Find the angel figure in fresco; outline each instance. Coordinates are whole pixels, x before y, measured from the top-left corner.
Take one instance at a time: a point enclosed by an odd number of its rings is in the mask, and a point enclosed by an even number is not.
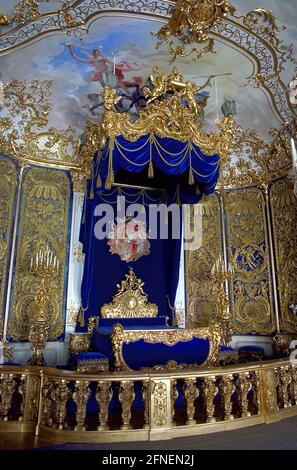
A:
[[[81,56],[75,52],[72,43],[66,43],[67,46],[72,57],[79,62],[89,65],[95,68],[95,72],[91,77],[91,81],[99,81],[103,88],[107,83],[106,77],[114,75],[116,80],[116,88],[121,88],[125,90],[138,85],[142,83],[142,77],[137,76],[133,77],[132,81],[127,81],[125,78],[125,73],[137,70],[141,70],[144,65],[140,62],[127,60],[129,56],[133,55],[135,56],[139,56],[139,51],[135,48],[119,52],[112,57],[105,56],[101,49],[94,49],[91,54],[83,50],[80,51]]]

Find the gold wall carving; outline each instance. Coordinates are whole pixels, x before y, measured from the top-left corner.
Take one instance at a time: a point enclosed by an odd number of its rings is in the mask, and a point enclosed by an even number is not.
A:
[[[228,234],[228,257],[234,268],[234,274],[231,286],[231,302],[233,314],[233,332],[241,334],[255,333],[270,334],[275,331],[275,325],[272,304],[272,290],[269,265],[269,244],[265,219],[265,202],[263,194],[260,189],[249,188],[239,191],[227,191],[226,196],[227,230]]]
[[[0,151],[15,157],[20,160],[33,161],[40,163],[47,164],[51,163],[60,166],[73,167],[78,166],[78,153],[80,142],[74,135],[74,129],[70,126],[64,130],[60,130],[52,127],[48,127],[48,116],[52,106],[51,100],[52,88],[52,82],[34,80],[28,83],[24,81],[14,80],[4,86],[4,94],[3,105],[0,109]]]
[[[280,331],[290,333],[297,332],[297,320],[289,306],[292,303],[297,303],[297,233],[296,229],[297,225],[297,201],[293,189],[293,183],[286,178],[276,182],[271,186],[270,193],[270,198],[273,226],[274,241],[276,260],[276,271],[278,283],[278,288],[280,315]]]
[[[187,314],[186,323],[187,327],[208,327],[212,321],[216,321],[218,314],[218,287],[211,275],[211,270],[221,251],[220,220],[220,207],[217,195],[213,195],[206,198],[200,203],[202,211],[202,245],[199,249],[186,252],[186,283],[187,305]],[[193,218],[194,212],[193,206],[191,209],[191,219]]]
[[[65,267],[67,259],[67,246],[70,191],[70,181],[64,172],[54,171],[47,169],[37,169],[31,168],[24,177],[20,223],[18,231],[18,242],[15,272],[12,310],[9,322],[8,333],[15,340],[26,340],[28,336],[29,319],[35,311],[34,299],[39,283],[38,279],[29,270],[32,254],[49,247],[60,261],[61,268],[58,275],[49,280],[49,288],[53,293],[48,309],[49,326],[48,339],[56,339],[62,334],[64,327],[63,315],[64,281]]]
[[[14,203],[15,199],[17,175],[16,172],[16,168],[13,162],[0,157],[0,335],[2,335],[3,329],[3,325],[2,316],[3,308],[6,298],[5,291],[6,277],[8,269],[9,247],[12,231],[12,224]]]

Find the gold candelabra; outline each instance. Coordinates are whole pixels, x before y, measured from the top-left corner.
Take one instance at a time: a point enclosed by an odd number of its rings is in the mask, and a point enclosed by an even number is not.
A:
[[[30,272],[36,277],[40,278],[40,283],[36,291],[34,299],[36,310],[30,319],[29,340],[32,344],[32,349],[33,353],[31,357],[28,361],[28,365],[45,365],[44,355],[43,354],[48,336],[48,305],[53,294],[54,289],[52,285],[50,285],[49,280],[57,275],[59,271],[59,262],[50,249],[48,245],[46,250],[37,252],[36,255],[31,258],[30,267]]]
[[[219,285],[218,301],[219,305],[220,315],[220,321],[222,329],[221,334],[222,342],[224,345],[228,345],[232,338],[231,318],[229,302],[228,289],[228,283],[233,279],[234,269],[231,263],[225,264],[220,255],[213,267],[211,272],[212,276]]]

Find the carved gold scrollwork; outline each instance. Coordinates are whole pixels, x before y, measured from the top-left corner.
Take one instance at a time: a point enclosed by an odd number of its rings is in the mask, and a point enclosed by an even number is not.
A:
[[[209,355],[204,363],[198,366],[216,364],[220,342],[221,342],[220,328],[220,324],[211,324],[209,328],[176,329],[168,330],[124,330],[123,326],[117,323],[113,327],[113,332],[111,336],[111,341],[113,352],[115,359],[115,365],[117,370],[130,370],[122,354],[123,345],[142,340],[147,343],[162,343],[169,346],[173,346],[182,341],[189,341],[194,338],[209,339],[210,345]],[[169,361],[170,366],[176,361]],[[174,369],[176,369],[176,363],[174,364]]]
[[[2,312],[2,307],[5,300],[5,283],[8,264],[9,244],[11,236],[14,202],[17,178],[15,165],[11,161],[0,158],[0,204],[1,208],[0,215],[0,312]],[[0,336],[2,333],[3,326],[1,313],[0,316]]]
[[[157,36],[160,41],[169,45],[169,49],[174,61],[177,56],[187,56],[194,52],[197,59],[207,52],[213,52],[214,40],[209,35],[210,32],[226,15],[235,13],[236,8],[226,0],[199,0],[195,1],[189,0],[176,0],[175,4],[172,8],[171,15],[167,24],[158,31]],[[197,47],[193,47],[189,50],[185,47],[194,43],[206,44],[203,48],[197,49]]]
[[[167,387],[166,383],[162,382],[157,382],[159,383],[154,383],[153,400],[153,422],[156,427],[161,427],[166,425],[168,419],[167,412],[168,404],[167,391]]]
[[[137,278],[132,268],[130,268],[128,274],[125,275],[125,280],[121,281],[117,286],[118,291],[116,295],[114,295],[112,303],[103,305],[101,309],[101,314],[103,318],[131,318],[152,317],[156,317],[158,313],[158,308],[156,304],[152,304],[148,302],[148,296],[144,293],[143,288],[144,282],[140,279]]]
[[[229,257],[234,267],[233,281],[231,286],[233,309],[233,330],[241,334],[254,333],[271,334],[275,328],[271,307],[272,303],[272,292],[269,263],[267,230],[266,225],[264,197],[259,189],[245,189],[237,192],[227,191],[227,204],[229,252]]]
[[[200,204],[202,215],[202,245],[199,249],[186,251],[186,274],[187,312],[186,323],[187,327],[208,327],[212,321],[217,321],[219,312],[218,305],[218,290],[219,286],[215,283],[215,280],[211,274],[211,270],[221,251],[220,228],[220,208],[218,199],[215,194],[204,199]],[[194,224],[195,210],[191,207],[191,223]]]
[[[70,184],[67,175],[63,172],[57,172],[41,169],[31,169],[26,175],[24,181],[23,199],[18,236],[18,247],[15,274],[12,314],[9,321],[8,332],[13,339],[27,340],[28,336],[30,319],[36,311],[35,298],[36,291],[39,286],[39,280],[29,272],[31,256],[41,249],[45,250],[48,244],[54,253],[59,254],[62,268],[56,276],[49,278],[46,282],[47,291],[50,295],[50,299],[46,306],[46,312],[48,332],[48,339],[54,339],[60,336],[64,328],[63,314],[64,280],[67,245],[70,190]]]

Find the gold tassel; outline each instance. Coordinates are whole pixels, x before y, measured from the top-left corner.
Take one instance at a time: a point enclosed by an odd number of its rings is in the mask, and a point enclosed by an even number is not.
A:
[[[150,160],[148,171],[148,178],[150,179],[154,178],[154,170],[152,162]]]
[[[109,144],[109,158],[108,171],[108,175],[106,180],[105,187],[106,190],[110,190],[114,182],[113,165],[112,158],[113,160],[114,141],[114,139],[110,139]]]
[[[98,172],[97,178],[96,181],[96,186],[97,190],[99,188],[101,188],[102,184],[100,173]]]
[[[109,175],[108,178],[106,180],[105,184],[105,188],[106,190],[110,190],[112,185]]]
[[[148,178],[150,179],[154,178],[154,170],[152,160],[152,147],[153,139],[153,135],[151,132],[150,137],[150,158],[148,172]]]
[[[94,193],[93,186],[92,184],[89,197],[90,199],[94,199]]]
[[[196,195],[200,195],[201,193],[200,189],[199,188],[197,184],[196,187]]]
[[[180,194],[180,187],[178,183],[177,190],[177,197],[176,202],[180,208],[181,205]]]
[[[192,168],[190,165],[189,176],[188,184],[190,185],[193,185],[194,183],[194,178]]]
[[[84,311],[82,307],[80,307],[77,318],[77,324],[78,322],[81,328],[82,326],[82,329],[85,325],[84,316]]]

